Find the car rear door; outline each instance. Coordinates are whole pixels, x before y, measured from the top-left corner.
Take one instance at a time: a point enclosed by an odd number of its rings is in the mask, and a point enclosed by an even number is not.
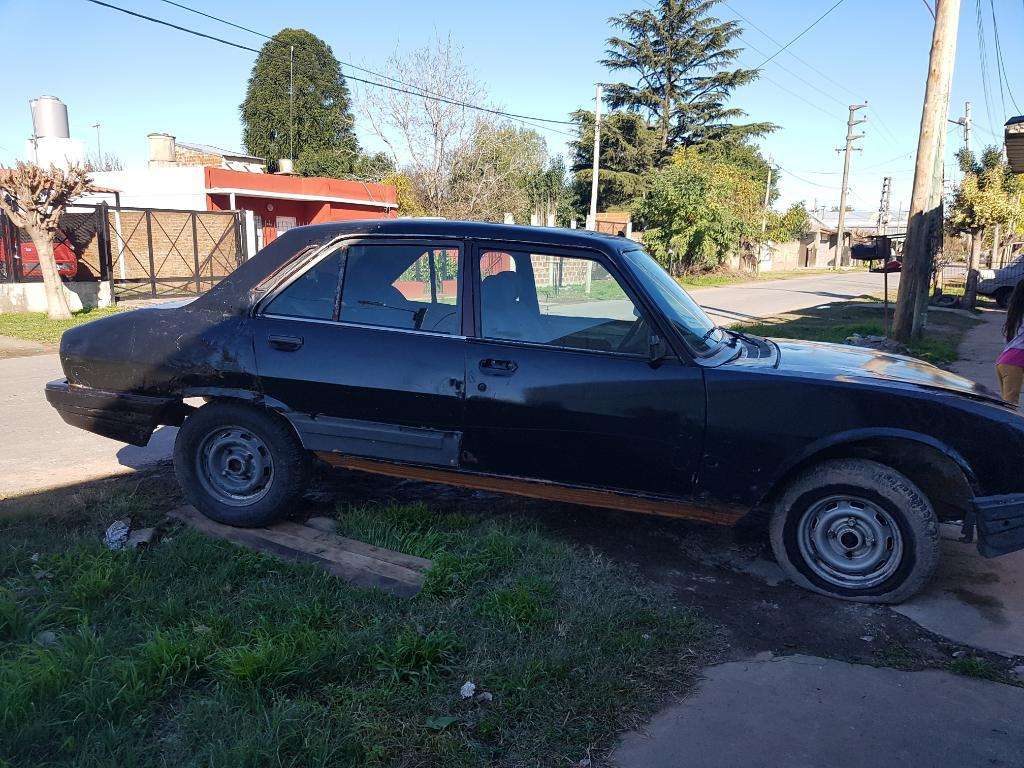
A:
[[[471,259],[475,304],[475,337],[468,341],[466,421],[462,464],[468,469],[511,476],[679,497],[690,495],[701,455],[705,413],[704,383],[701,369],[671,356],[652,364],[648,344],[657,325],[605,256],[595,252],[496,244],[477,247]]]
[[[452,467],[458,464],[464,407],[465,339],[461,329],[462,243],[452,242],[370,240],[348,243],[322,255],[264,300],[256,312],[254,339],[260,382],[265,397],[282,405],[308,449],[358,456]]]

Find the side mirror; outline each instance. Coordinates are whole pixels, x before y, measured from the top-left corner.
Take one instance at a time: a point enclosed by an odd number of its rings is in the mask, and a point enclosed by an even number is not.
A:
[[[652,366],[656,366],[668,356],[668,349],[666,344],[659,334],[655,333],[651,333],[649,337],[649,362]]]

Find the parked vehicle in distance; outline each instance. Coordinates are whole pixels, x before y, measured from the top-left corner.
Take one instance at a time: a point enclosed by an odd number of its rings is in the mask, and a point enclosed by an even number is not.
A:
[[[1014,288],[1024,277],[1024,254],[1001,268],[995,269],[981,269],[978,274],[979,278],[977,290],[979,294],[991,297],[995,299],[999,307],[1006,308]]]
[[[901,272],[902,268],[902,263],[896,259],[892,259],[880,266],[872,268],[870,271],[876,273],[883,273],[887,272],[892,273],[897,272]]]
[[[939,522],[963,519],[977,526],[979,548],[987,557],[1024,548],[1024,418],[981,386],[918,360],[852,346],[763,338],[717,327],[668,274],[632,240],[562,229],[423,220],[386,220],[313,225],[288,231],[206,294],[184,306],[119,313],[67,331],[60,345],[65,379],[47,384],[46,397],[68,423],[122,441],[145,445],[158,424],[180,425],[173,457],[185,496],[210,518],[232,525],[261,527],[298,503],[312,454],[332,466],[721,524],[765,526],[778,561],[799,585],[848,600],[897,603],[926,584],[939,560]],[[184,401],[204,397],[201,408]]]
[[[42,279],[42,275],[39,265],[38,252],[34,243],[29,238],[21,241],[13,260],[21,260],[15,273],[20,275],[22,279],[37,280]],[[73,279],[78,274],[78,258],[64,236],[59,234],[58,239],[54,244],[54,256],[59,275],[66,279]],[[0,237],[0,262],[5,261],[6,257],[5,249],[10,246]]]

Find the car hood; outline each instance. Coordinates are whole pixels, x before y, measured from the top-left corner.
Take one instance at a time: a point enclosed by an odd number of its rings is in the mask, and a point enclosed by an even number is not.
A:
[[[858,346],[785,339],[771,339],[780,348],[776,367],[783,372],[809,373],[840,378],[903,383],[956,392],[964,395],[1002,402],[990,390],[971,380],[943,370],[931,364],[910,357]]]

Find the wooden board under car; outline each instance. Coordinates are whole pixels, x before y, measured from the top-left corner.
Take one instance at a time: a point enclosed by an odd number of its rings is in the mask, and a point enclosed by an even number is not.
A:
[[[378,588],[401,597],[413,596],[421,590],[425,574],[432,564],[430,560],[378,547],[323,531],[297,522],[283,521],[263,528],[236,528],[212,521],[193,507],[186,505],[171,511],[168,516],[182,521],[199,532],[290,561],[313,563],[353,585]]]

